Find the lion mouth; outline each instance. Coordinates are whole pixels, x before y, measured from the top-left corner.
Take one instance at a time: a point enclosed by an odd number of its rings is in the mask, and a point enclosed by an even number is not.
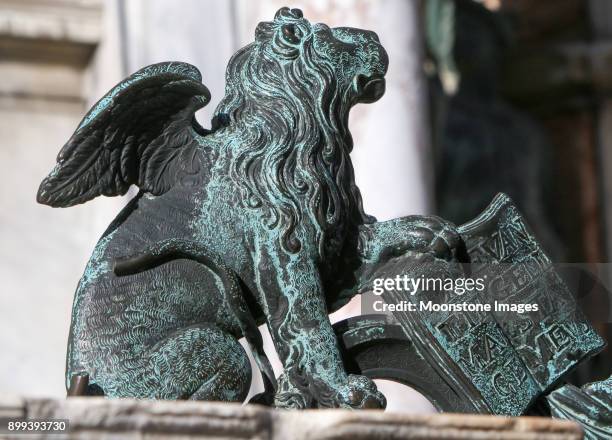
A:
[[[366,76],[361,74],[356,76],[353,85],[356,95],[357,102],[362,103],[372,103],[380,99],[384,95],[386,86],[385,78],[381,75]]]

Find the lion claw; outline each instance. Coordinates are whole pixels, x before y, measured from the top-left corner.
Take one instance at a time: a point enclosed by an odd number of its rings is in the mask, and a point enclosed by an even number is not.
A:
[[[383,394],[379,392],[374,382],[370,379],[364,376],[356,375],[349,375],[347,384],[342,387],[338,393],[337,398],[339,407],[355,409],[384,409],[386,406],[386,399]]]
[[[296,378],[289,375],[283,374],[279,379],[279,389],[274,398],[274,407],[285,409],[303,409],[316,407],[323,408],[373,409],[384,409],[386,405],[386,400],[383,394],[379,392],[374,382],[365,376],[357,375],[349,375],[343,384],[333,386],[318,380],[310,380],[311,387],[297,387]]]

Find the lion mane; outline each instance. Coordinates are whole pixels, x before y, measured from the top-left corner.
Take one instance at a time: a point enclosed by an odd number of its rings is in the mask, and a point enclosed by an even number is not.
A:
[[[373,218],[364,214],[360,192],[355,183],[353,167],[349,156],[353,143],[348,127],[348,115],[352,103],[341,93],[330,61],[315,49],[312,34],[305,37],[299,49],[276,38],[275,23],[266,21],[257,28],[256,41],[236,53],[230,60],[226,74],[226,94],[215,111],[213,126],[229,126],[240,132],[234,151],[230,171],[232,178],[241,182],[242,198],[247,207],[262,209],[268,226],[280,229],[281,243],[284,250],[291,253],[299,252],[303,245],[296,231],[301,222],[307,221],[314,226],[319,256],[324,260],[337,255],[348,231],[360,224],[372,222]],[[305,24],[296,20],[296,26]]]

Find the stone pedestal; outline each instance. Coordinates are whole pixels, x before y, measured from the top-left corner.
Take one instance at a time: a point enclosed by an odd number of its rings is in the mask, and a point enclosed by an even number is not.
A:
[[[510,418],[475,415],[450,414],[414,415],[373,411],[323,410],[299,411],[281,411],[253,405],[245,406],[224,403],[116,400],[89,397],[64,399],[0,399],[0,439],[18,439],[24,436],[6,433],[6,419],[24,417],[28,419],[68,419],[70,431],[64,435],[35,435],[27,438],[79,439],[230,439],[285,440],[347,439],[354,440],[434,439],[577,440],[583,437],[579,427],[571,422],[532,417]]]

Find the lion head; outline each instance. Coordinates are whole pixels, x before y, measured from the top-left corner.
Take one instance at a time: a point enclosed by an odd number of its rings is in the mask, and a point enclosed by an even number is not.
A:
[[[363,211],[360,193],[354,181],[354,174],[349,155],[352,148],[352,140],[348,127],[348,112],[354,104],[373,102],[383,96],[388,58],[375,33],[351,28],[330,28],[323,24],[310,24],[298,9],[281,8],[276,14],[274,21],[260,23],[256,30],[254,42],[241,49],[230,60],[226,75],[226,95],[216,109],[213,124],[214,128],[225,127],[235,134],[231,172],[234,179],[242,182],[243,199],[249,207],[262,209],[269,226],[279,229],[282,246],[287,252],[298,252],[304,244],[298,226],[305,221],[315,228],[319,257],[329,257],[340,249],[348,228],[371,220]]]

